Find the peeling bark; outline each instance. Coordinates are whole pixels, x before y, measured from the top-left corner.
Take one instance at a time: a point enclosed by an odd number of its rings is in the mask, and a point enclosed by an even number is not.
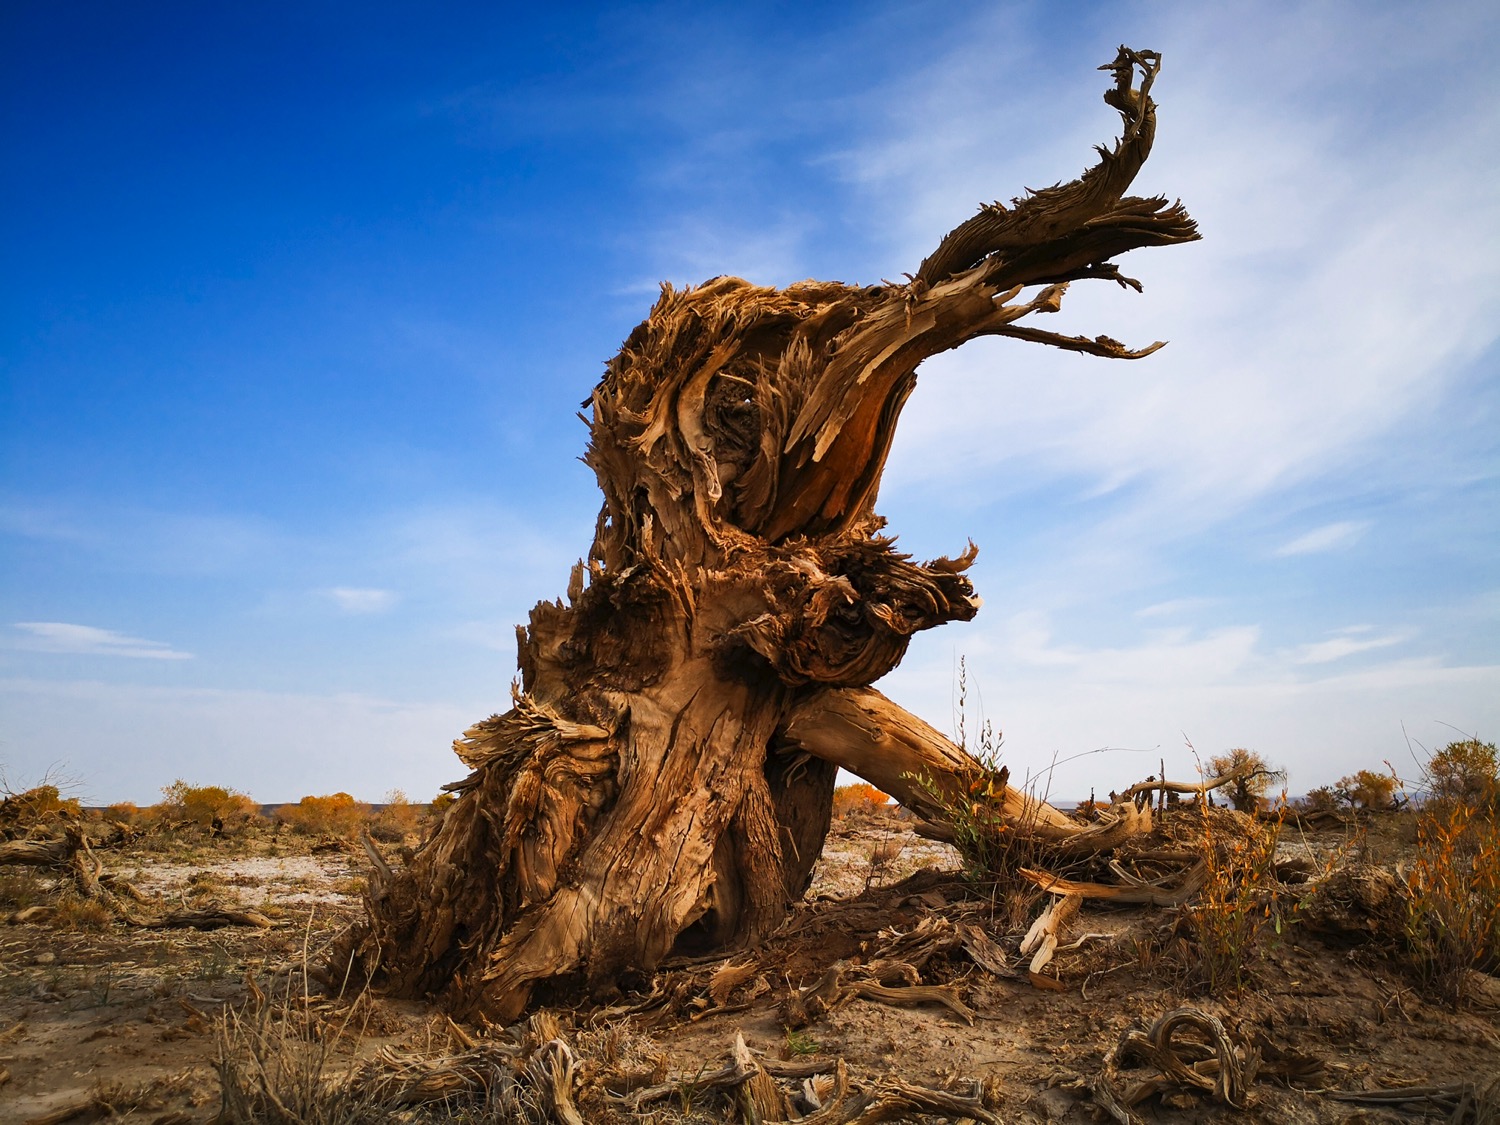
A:
[[[511,1021],[540,988],[607,991],[656,966],[670,951],[749,945],[775,928],[804,889],[826,833],[835,771],[842,764],[921,808],[924,793],[960,792],[978,763],[867,686],[897,666],[914,632],[973,617],[980,605],[965,574],[977,549],[919,564],[897,549],[873,507],[899,416],[923,359],[984,335],[1008,336],[1108,358],[1138,358],[1156,349],[1044,332],[1020,321],[1058,309],[1070,281],[1097,277],[1136,287],[1109,259],[1129,249],[1194,240],[1194,224],[1177,204],[1124,196],[1155,138],[1155,107],[1147,95],[1160,59],[1121,48],[1106,101],[1122,114],[1124,136],[1080,180],[986,208],[949,234],[906,283],[860,286],[810,281],[776,290],[726,276],[681,292],[665,285],[652,313],[627,339],[589,400],[587,456],[604,496],[592,548],[571,574],[566,600],[539,603],[518,635],[520,675],[510,710],[475,725],[454,747],[470,770],[438,829],[403,869],[373,876],[366,919],[339,956],[391,993],[442,997],[456,1012]],[[1000,785],[999,808],[1061,838],[1085,833],[1060,813]]]

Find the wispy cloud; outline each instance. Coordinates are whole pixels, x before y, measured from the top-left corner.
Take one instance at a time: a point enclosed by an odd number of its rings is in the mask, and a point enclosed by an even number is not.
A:
[[[13,626],[27,635],[19,646],[35,651],[64,654],[95,655],[143,659],[174,660],[192,659],[193,654],[175,649],[166,643],[139,638],[92,626],[58,622],[18,622]]]
[[[1371,626],[1358,626],[1345,629],[1329,639],[1300,646],[1294,651],[1293,662],[1300,665],[1327,664],[1363,652],[1389,647],[1407,639],[1405,635],[1393,634],[1374,636],[1367,635],[1372,631]]]
[[[1336,35],[1342,58],[1389,57],[1373,37],[1392,33],[1392,18],[1368,23],[1357,7],[1291,11],[1252,98],[1231,58],[1245,40],[1245,11],[1228,7],[1147,19],[1138,32],[1170,57],[1161,85],[1163,133],[1139,187],[1180,197],[1204,227],[1202,244],[1132,255],[1122,264],[1147,284],[1145,297],[1075,285],[1055,328],[1172,345],[1139,365],[1108,364],[1007,341],[977,343],[931,362],[905,414],[890,478],[932,485],[961,475],[990,494],[1024,480],[1067,480],[1079,498],[1128,482],[1134,487],[1113,501],[1117,535],[1149,523],[1154,542],[1221,524],[1260,499],[1357,469],[1365,479],[1430,479],[1439,468],[1390,436],[1457,416],[1469,365],[1500,333],[1500,268],[1488,251],[1500,231],[1500,206],[1475,147],[1500,142],[1500,109],[1481,93],[1489,72],[1477,65],[1448,68],[1444,56],[1472,58],[1472,43],[1460,20],[1443,18],[1401,37],[1399,66],[1411,87],[1430,91],[1392,115],[1369,116],[1381,99],[1353,69],[1326,77],[1323,62]],[[888,221],[896,261],[915,261],[980,201],[1050,177],[1075,175],[1088,153],[1084,124],[1100,139],[1115,126],[1094,95],[1075,98],[1076,76],[1050,73],[1028,94],[1025,74],[993,66],[993,28],[983,24],[919,83],[888,92],[887,103],[903,107],[884,133],[862,137],[850,155],[851,177]],[[1067,125],[1045,139],[1023,126],[1034,102],[1052,94],[1067,98]],[[1392,278],[1445,278],[1443,285],[1401,285]],[[984,96],[1001,78],[1017,97]],[[1414,219],[1440,213],[1441,225]]]
[[[375,588],[334,587],[324,592],[344,613],[364,615],[384,612],[392,607],[397,600],[397,595],[392,590]]]
[[[1282,545],[1273,552],[1276,557],[1287,557],[1325,552],[1350,546],[1357,541],[1369,527],[1369,521],[1338,521],[1314,529]]]

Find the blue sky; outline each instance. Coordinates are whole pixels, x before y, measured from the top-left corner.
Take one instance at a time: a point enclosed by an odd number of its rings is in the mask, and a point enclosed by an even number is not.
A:
[[[0,761],[14,784],[60,768],[92,799],[150,801],[172,779],[235,785],[269,802],[342,788],[375,800],[394,786],[423,797],[462,773],[448,742],[508,699],[516,624],[536,600],[558,596],[590,536],[597,500],[575,411],[664,278],[683,285],[728,272],[762,283],[899,278],[981,202],[1075,176],[1116,127],[1096,71],[1121,42],[1164,52],[1159,142],[1137,188],[1182,198],[1204,230],[1202,243],[1127,256],[1146,294],[1076,285],[1057,328],[1171,345],[1139,364],[1110,363],[1010,341],[982,341],[926,364],[890,460],[880,507],[908,548],[925,557],[978,542],[979,619],[924,635],[881,688],[943,728],[951,728],[958,657],[1014,771],[1068,797],[1124,785],[1157,767],[1191,777],[1194,757],[1246,745],[1288,768],[1298,792],[1386,758],[1411,773],[1411,748],[1500,731],[1500,346],[1500,19],[1488,4],[1223,4],[514,5],[61,5],[8,4],[0,18],[4,150],[0,316]]]

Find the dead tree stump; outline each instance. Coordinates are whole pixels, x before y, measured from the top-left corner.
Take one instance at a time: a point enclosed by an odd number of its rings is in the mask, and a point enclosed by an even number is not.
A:
[[[1180,205],[1124,195],[1151,148],[1157,120],[1149,92],[1160,57],[1121,49],[1105,99],[1124,119],[1124,136],[1076,181],[989,206],[951,232],[905,283],[859,286],[811,281],[776,290],[726,276],[680,292],[666,285],[647,320],[630,334],[591,397],[587,456],[605,496],[592,547],[570,576],[566,600],[539,603],[518,633],[520,675],[511,710],[475,725],[454,747],[471,771],[437,829],[405,867],[372,878],[367,917],[341,949],[332,976],[368,978],[393,995],[440,997],[454,1012],[508,1022],[522,1013],[538,987],[607,992],[676,950],[739,947],[770,933],[804,890],[828,829],[835,772],[843,765],[931,815],[942,792],[965,793],[976,764],[949,741],[868,686],[897,665],[915,631],[973,617],[980,605],[965,574],[977,549],[919,564],[897,550],[873,507],[897,422],[923,359],[983,335],[1007,336],[1108,358],[1147,356],[1111,339],[1056,335],[1022,322],[1057,309],[1070,282],[1098,278],[1140,289],[1110,261],[1128,249],[1193,241],[1197,229]],[[1081,830],[1058,812],[993,784],[1002,808],[1062,834]]]

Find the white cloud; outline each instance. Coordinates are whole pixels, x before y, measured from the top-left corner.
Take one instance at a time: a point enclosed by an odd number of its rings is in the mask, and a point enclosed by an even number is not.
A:
[[[1306,644],[1298,647],[1293,658],[1294,663],[1302,665],[1330,663],[1352,655],[1398,644],[1407,639],[1406,635],[1394,634],[1379,636],[1366,636],[1372,629],[1368,626],[1358,626],[1339,631],[1339,634],[1323,641]]]
[[[1473,55],[1462,20],[1415,21],[1392,56],[1390,18],[1370,22],[1361,8],[1319,6],[1283,12],[1274,30],[1243,7],[1120,18],[1121,30],[1163,49],[1161,135],[1138,189],[1180,197],[1203,226],[1204,242],[1128,255],[1123,268],[1146,281],[1144,297],[1097,285],[1075,285],[1054,328],[1172,345],[1139,364],[1111,364],[1011,341],[979,342],[930,362],[902,421],[889,479],[920,488],[963,482],[993,497],[1038,480],[1066,481],[1076,498],[1114,494],[1115,536],[1149,525],[1155,542],[1220,524],[1258,499],[1356,468],[1403,483],[1437,472],[1416,443],[1391,438],[1457,409],[1455,393],[1469,363],[1496,340],[1500,317],[1500,262],[1488,251],[1500,237],[1500,202],[1481,154],[1500,143],[1500,104],[1487,97],[1488,68],[1441,61]],[[907,88],[884,92],[898,110],[886,134],[867,137],[848,157],[852,177],[892,232],[892,269],[908,268],[979,201],[1082,169],[1090,140],[1103,140],[1116,125],[1091,88],[1077,96],[1078,75],[994,66],[998,23],[976,26],[967,42]],[[1340,58],[1381,57],[1404,75],[1402,112],[1373,116],[1370,80],[1355,67],[1327,67],[1328,43],[1336,38]],[[1247,37],[1277,39],[1250,91],[1238,62]],[[1051,95],[1067,104],[1064,127],[1040,137],[1055,111],[1037,106]]]
[[[326,591],[326,595],[343,611],[350,614],[372,614],[384,612],[393,606],[397,600],[394,592],[386,589],[370,588],[335,587]]]
[[[1350,546],[1360,538],[1370,525],[1368,521],[1339,521],[1316,528],[1284,544],[1273,552],[1276,557],[1286,557],[1325,552]]]
[[[92,626],[57,622],[17,622],[13,627],[28,635],[19,646],[34,651],[64,654],[97,655],[143,659],[176,660],[192,659],[193,654],[177,650],[166,643],[139,638]]]

